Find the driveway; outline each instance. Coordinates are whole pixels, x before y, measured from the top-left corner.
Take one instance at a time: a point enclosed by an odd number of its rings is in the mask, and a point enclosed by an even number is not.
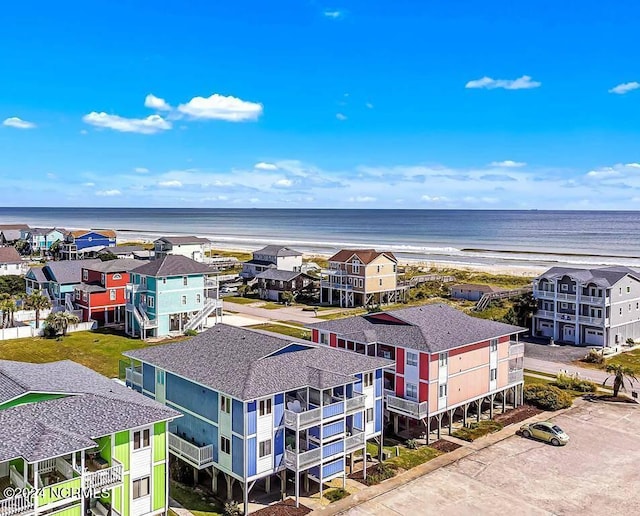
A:
[[[551,346],[545,343],[540,343],[525,341],[525,356],[536,359],[548,361],[568,364],[576,360],[582,359],[586,355],[590,348],[588,347],[581,347],[566,345],[557,345]]]
[[[637,471],[640,460],[640,406],[632,406],[584,402],[554,419],[572,438],[568,446],[556,448],[546,444],[516,436],[510,437],[356,507],[346,513],[352,515],[402,515],[415,514],[438,515],[502,515],[506,514],[529,515],[568,515],[637,514],[640,489],[640,476]]]

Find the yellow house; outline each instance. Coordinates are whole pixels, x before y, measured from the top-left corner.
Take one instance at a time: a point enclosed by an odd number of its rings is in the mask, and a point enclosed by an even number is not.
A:
[[[379,252],[373,249],[343,249],[329,259],[329,268],[326,272],[326,278],[321,283],[321,290],[320,299],[321,303],[336,304],[342,307],[350,307],[399,302],[403,300],[406,288],[398,284],[397,275],[397,258],[390,252]]]

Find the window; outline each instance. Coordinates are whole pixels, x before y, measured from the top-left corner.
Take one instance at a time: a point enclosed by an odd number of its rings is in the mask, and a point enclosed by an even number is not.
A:
[[[490,369],[490,381],[494,381],[497,380],[497,368],[492,368],[494,369]]]
[[[116,299],[117,293],[115,289],[110,289],[109,292],[109,297],[111,301],[115,301]]]
[[[145,429],[140,431],[135,431],[133,434],[134,450],[149,447],[150,439],[150,429]]]
[[[382,286],[383,284],[383,280],[381,279],[379,279],[379,286]]]
[[[360,262],[356,260],[352,264],[352,270],[354,274],[359,274],[360,272]]]
[[[75,290],[75,299],[78,300],[80,299],[81,295],[80,291],[79,290]]]
[[[83,301],[87,301],[87,292],[85,291],[82,292],[82,297]]]
[[[83,278],[83,281],[87,281],[88,279],[88,270],[84,269],[82,274]]]
[[[102,273],[101,276],[101,283],[104,287],[105,284],[105,281],[106,277],[104,273]]]
[[[140,276],[140,279],[141,285],[146,286],[146,276]]]
[[[623,310],[621,307],[619,310],[619,315],[623,315]]]
[[[181,304],[184,305],[188,304],[187,303],[187,296],[182,296],[181,300]]]
[[[222,453],[229,454],[231,453],[231,443],[230,439],[221,436],[220,441],[220,450]]]
[[[445,383],[446,384],[441,384],[439,387],[439,397],[442,398],[447,396],[447,384]]]
[[[366,423],[369,423],[374,421],[374,409],[372,408],[367,408],[366,413]]]
[[[417,366],[418,364],[418,354],[416,353],[411,352],[407,351],[406,356],[406,365],[409,366]]]
[[[444,353],[439,353],[439,366],[442,367],[446,367],[448,362],[448,356],[447,352],[442,352]]]
[[[220,403],[221,408],[222,412],[224,412],[230,414],[231,412],[231,399],[225,396],[221,396]]]
[[[492,352],[496,352],[498,348],[498,339],[491,339],[490,344],[490,351]]]
[[[154,297],[150,296],[149,295],[147,299],[148,305],[151,308],[155,307],[154,306]]]
[[[417,399],[417,385],[411,383],[407,383],[405,389],[407,398],[416,399]]]
[[[161,279],[163,280],[162,281],[163,285],[166,285],[167,281],[167,278],[165,277]]]
[[[377,268],[377,273],[380,273],[381,269],[380,265],[378,265]]]
[[[631,287],[629,286],[626,287],[626,292],[629,293],[631,292]]]
[[[568,285],[563,283],[563,284],[560,285],[561,292],[562,291],[566,291],[564,292],[568,291]]]
[[[370,372],[368,373],[364,373],[363,376],[363,386],[366,387],[373,385],[373,374],[374,373]]]
[[[271,455],[271,441],[270,439],[268,440],[259,442],[259,457],[261,458],[266,456]]]
[[[320,335],[320,343],[325,345],[329,344],[329,339],[328,334],[321,332]]]
[[[201,294],[197,294],[196,297],[196,303],[200,304],[201,302]]]
[[[183,277],[183,286],[187,286],[188,284],[188,277]]]
[[[568,307],[568,303],[564,302],[561,303],[561,308],[563,309],[567,309]]]
[[[141,498],[150,495],[150,477],[145,477],[140,479],[133,481],[133,499]]]
[[[359,285],[358,285],[361,289],[363,286],[363,280],[361,277],[359,280]]]
[[[264,400],[260,400],[259,403],[259,415],[262,416],[268,415],[272,413],[272,400],[270,399],[266,399]]]
[[[117,273],[116,272],[113,276],[113,280],[115,281],[117,280],[121,280],[122,278],[121,274]]]

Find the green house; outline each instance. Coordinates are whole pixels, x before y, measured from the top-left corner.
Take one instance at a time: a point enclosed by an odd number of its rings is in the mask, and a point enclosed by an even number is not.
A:
[[[97,516],[149,516],[166,514],[168,506],[168,477],[167,426],[179,413],[71,361],[36,364],[0,360],[0,427],[3,431],[0,441],[0,516],[33,515],[79,516],[90,514]]]

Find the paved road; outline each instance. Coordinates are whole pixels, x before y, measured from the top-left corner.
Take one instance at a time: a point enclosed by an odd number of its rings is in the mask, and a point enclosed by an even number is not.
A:
[[[570,365],[553,362],[527,357],[525,355],[524,364],[525,369],[528,369],[540,372],[552,374],[556,374],[561,371],[565,371],[570,374],[578,374],[582,378],[590,380],[601,384],[609,375],[603,371],[595,369],[583,368]]]
[[[323,321],[322,319],[316,318],[313,312],[304,312],[300,307],[285,307],[277,309],[268,309],[239,304],[240,303],[226,302],[223,307],[228,310],[252,317],[264,319],[267,321],[272,320],[289,321],[293,321],[305,324],[310,324]],[[326,314],[332,312],[326,311],[318,313]]]

